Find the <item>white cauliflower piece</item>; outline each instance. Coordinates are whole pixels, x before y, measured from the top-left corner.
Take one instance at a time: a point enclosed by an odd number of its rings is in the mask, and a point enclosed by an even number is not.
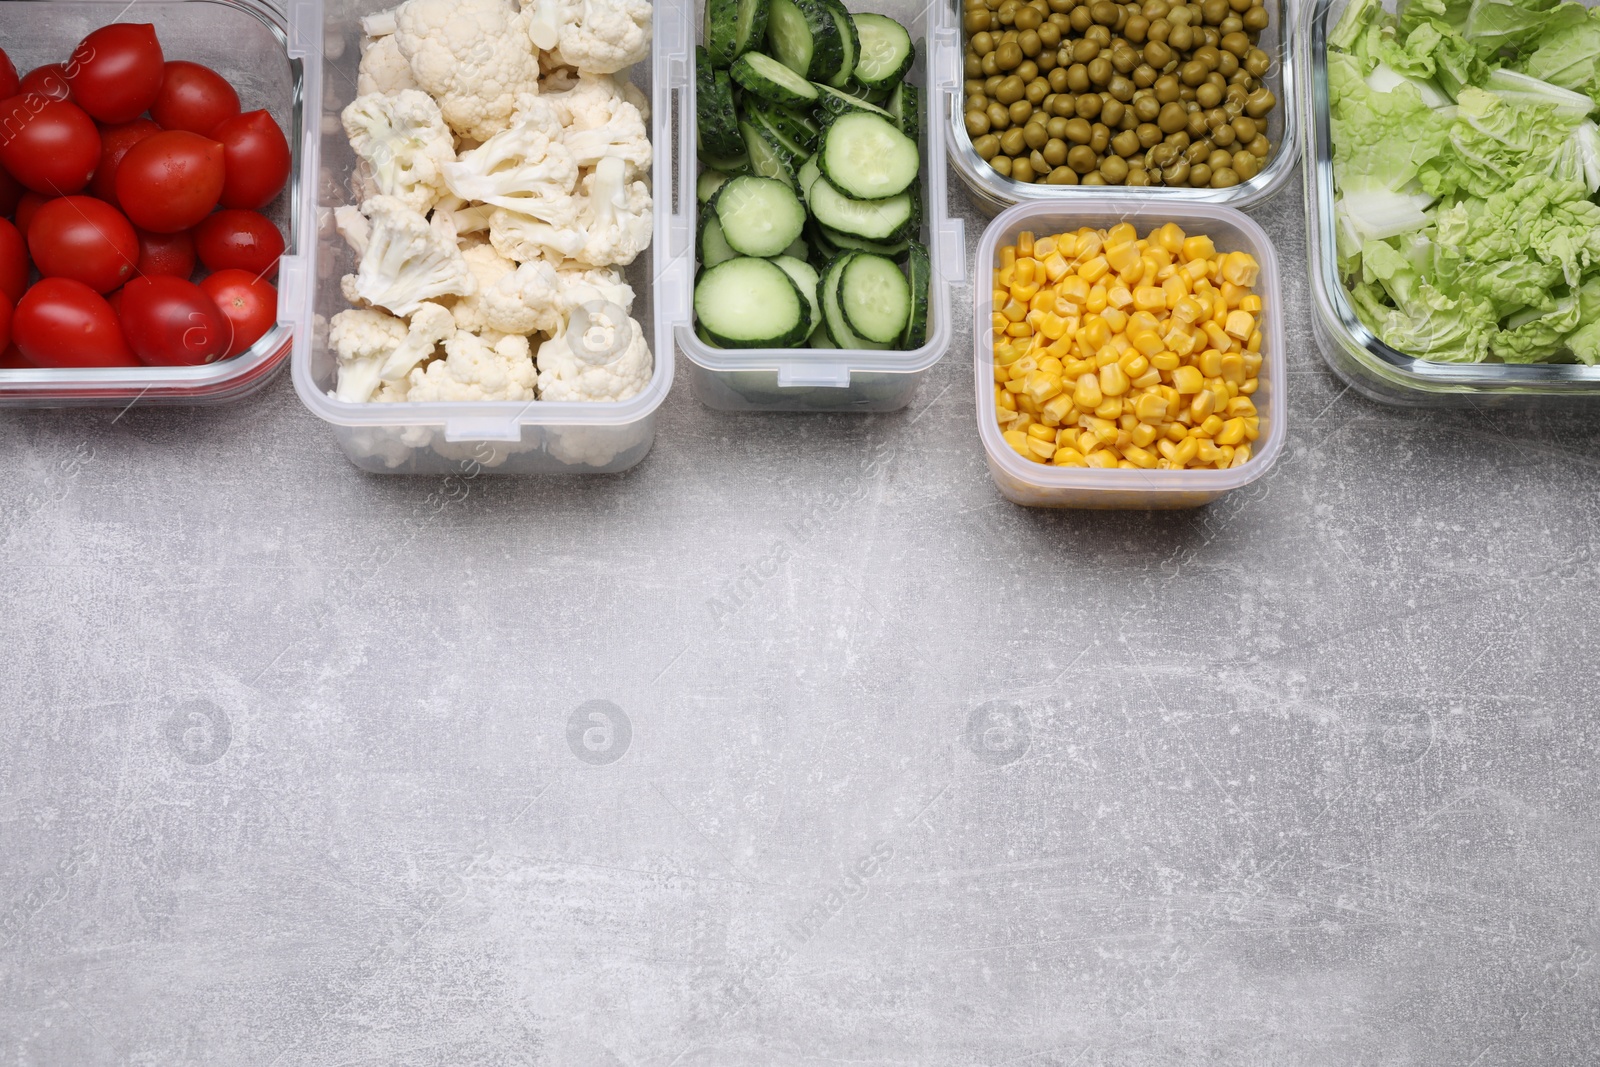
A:
[[[596,426],[592,427],[577,427],[551,432],[547,446],[550,455],[565,464],[598,468],[608,466],[627,449],[639,444],[638,435],[625,427]]]
[[[648,186],[642,181],[628,181],[628,164],[615,156],[600,160],[593,172],[582,179],[582,208],[573,224],[557,226],[515,211],[497,209],[490,219],[490,239],[496,249],[509,258],[523,262],[543,257],[558,263],[568,259],[585,266],[629,265],[650,243],[652,232],[652,201]]]
[[[334,209],[335,226],[336,230],[356,253],[358,257],[365,254],[370,236],[371,228],[367,218],[361,212],[359,208],[351,205],[342,205]]]
[[[648,176],[652,158],[652,149],[644,119],[638,108],[624,97],[617,83],[610,76],[582,73],[576,88],[558,97],[560,109],[566,114],[562,141],[580,168],[590,168],[609,155],[629,163],[628,180]]]
[[[338,381],[332,396],[342,401],[364,402],[372,399],[382,384],[401,382],[419,364],[432,356],[437,345],[455,331],[450,311],[437,304],[423,304],[408,323],[378,310],[354,309],[336,314],[330,323],[329,342],[338,357]]]
[[[645,59],[649,55],[652,23],[652,6],[649,0],[523,0],[524,9],[529,11],[528,33],[534,44],[544,51],[558,50],[565,63],[586,71],[607,74],[615,73]]]
[[[476,244],[464,248],[463,255],[478,281],[478,290],[474,295],[457,300],[452,310],[457,328],[477,333],[526,334],[549,329],[541,325],[552,316],[543,303],[531,300],[518,283],[518,264],[500,255],[490,244]]]
[[[358,69],[357,90],[359,96],[374,93],[394,93],[419,88],[406,57],[401,53],[397,40],[392,36],[383,36],[363,43],[363,50]]]
[[[517,12],[508,0],[409,0],[396,10],[396,40],[419,86],[436,98],[446,123],[456,132],[483,143],[509,127],[518,95],[538,93],[539,64],[527,38],[527,15]]]
[[[446,358],[415,369],[410,373],[407,395],[408,401],[471,401],[494,400],[533,401],[536,374],[527,337],[506,336],[496,339],[493,344],[470,332],[456,331],[445,342]]]
[[[365,162],[378,193],[397,197],[418,212],[426,213],[445,191],[443,167],[455,160],[453,140],[436,103],[425,93],[412,89],[393,94],[364,94],[346,107],[340,116],[353,151]]]
[[[621,401],[636,395],[648,384],[652,370],[652,357],[639,324],[618,307],[603,301],[593,301],[573,311],[566,330],[542,343],[537,354],[539,399],[547,401]]]
[[[432,223],[393,196],[376,196],[363,204],[360,211],[370,226],[354,280],[345,286],[347,297],[352,291],[359,300],[406,317],[414,313],[428,300],[449,295],[472,295],[477,284],[456,243],[456,235],[449,216],[437,215]]]
[[[579,210],[574,195],[579,169],[570,152],[539,122],[529,118],[495,136],[444,168],[445,180],[451,192],[464,200],[490,204],[556,225],[569,225]]]
[[[449,215],[458,235],[479,233],[488,231],[490,217],[495,209],[492,205],[474,204],[450,193],[447,188],[434,207],[435,213],[443,213]]]

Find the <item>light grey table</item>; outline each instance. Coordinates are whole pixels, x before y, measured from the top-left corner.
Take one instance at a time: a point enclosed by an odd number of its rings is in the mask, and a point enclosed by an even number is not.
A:
[[[1398,412],[1364,402],[1324,369],[1307,328],[1302,212],[1294,188],[1260,211],[1287,265],[1291,428],[1287,453],[1255,489],[1194,513],[1049,513],[1012,507],[992,487],[975,431],[970,356],[963,342],[932,372],[909,410],[881,416],[721,416],[675,388],[653,453],[630,474],[586,480],[476,479],[465,500],[431,511],[435,481],[359,474],[281,378],[264,396],[226,409],[10,413],[0,418],[3,609],[0,620],[0,1063],[35,1065],[1013,1065],[1565,1065],[1600,1059],[1600,784],[1596,778],[1598,433],[1592,416]]]

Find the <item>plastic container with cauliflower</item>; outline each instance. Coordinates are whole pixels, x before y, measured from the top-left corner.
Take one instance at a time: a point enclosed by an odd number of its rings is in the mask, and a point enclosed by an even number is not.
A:
[[[653,315],[654,249],[663,242],[664,212],[654,211],[650,245],[623,271],[629,285],[618,287],[603,273],[559,269],[541,262],[518,274],[517,291],[479,286],[473,295],[422,307],[426,285],[410,294],[383,293],[389,310],[410,314],[409,328],[384,313],[333,319],[352,308],[351,295],[368,302],[383,286],[383,278],[362,276],[353,246],[374,239],[401,256],[410,242],[444,241],[485,224],[481,210],[456,202],[433,212],[425,233],[417,228],[417,214],[378,196],[357,197],[357,162],[340,116],[363,86],[358,72],[364,17],[386,18],[383,0],[324,6],[323,0],[297,0],[289,5],[290,56],[305,59],[306,100],[320,102],[320,121],[303,131],[305,211],[295,222],[309,268],[296,298],[311,328],[297,332],[292,362],[294,385],[305,406],[332,425],[341,447],[356,466],[379,474],[606,473],[625,470],[641,460],[653,444],[657,410],[669,391],[673,374],[671,339]],[[459,129],[505,122],[513,97],[467,79],[467,70],[492,70],[512,38],[486,25],[472,55],[451,60],[442,43],[435,56],[457,89],[434,95],[447,121]],[[441,342],[447,355],[416,369],[400,384],[360,380],[381,364],[349,359],[362,345],[402,355],[407,344],[430,352]],[[503,270],[504,262],[488,243],[466,247],[465,266],[478,279]],[[519,239],[547,246],[576,238],[531,225],[522,233],[500,232],[500,249]],[[641,91],[627,94],[636,105],[648,102],[653,82],[647,61],[626,74]],[[665,147],[670,108],[657,106],[646,120],[653,144]],[[554,39],[559,30],[542,6],[531,12],[529,37]],[[367,61],[368,77],[384,63],[406,64],[392,40]],[[433,0],[445,18],[472,20],[475,5]],[[637,377],[626,400],[574,398],[618,391],[617,375]],[[595,184],[615,181],[620,163],[604,162],[591,168]],[[650,166],[651,187],[659,197],[671,192],[660,185],[659,149]],[[538,352],[543,396],[538,400],[528,351]],[[341,372],[338,348],[345,349],[347,366]],[[367,392],[373,400],[340,398]]]

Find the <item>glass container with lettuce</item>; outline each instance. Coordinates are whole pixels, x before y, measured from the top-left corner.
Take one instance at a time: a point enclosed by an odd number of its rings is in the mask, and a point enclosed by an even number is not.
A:
[[[1386,345],[1432,362],[1600,362],[1600,133],[1592,118],[1600,107],[1600,10],[1554,0],[1406,0],[1397,15],[1384,10],[1379,0],[1353,0],[1328,38],[1327,64],[1339,264],[1359,317]]]

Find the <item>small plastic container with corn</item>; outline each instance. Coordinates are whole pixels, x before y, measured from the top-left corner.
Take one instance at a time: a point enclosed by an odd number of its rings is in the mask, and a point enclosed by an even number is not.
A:
[[[975,285],[975,353],[980,431],[996,483],[1009,499],[1025,505],[1103,508],[1168,508],[1202,505],[1259,477],[1275,459],[1285,438],[1281,304],[1276,260],[1270,241],[1254,222],[1231,208],[1203,205],[1127,212],[1117,202],[1085,200],[1071,213],[1022,204],[998,216],[983,236],[978,263],[992,283]]]

